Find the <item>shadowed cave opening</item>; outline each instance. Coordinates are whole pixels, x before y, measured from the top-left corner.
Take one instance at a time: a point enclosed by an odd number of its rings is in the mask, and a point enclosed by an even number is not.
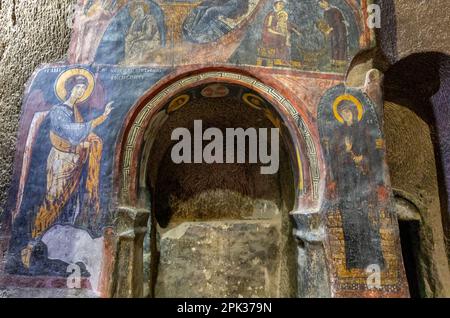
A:
[[[406,271],[412,297],[446,297],[450,291],[450,268],[447,258],[449,254],[448,235],[449,216],[448,211],[448,183],[445,177],[445,172],[448,168],[444,159],[448,150],[447,137],[440,127],[447,124],[448,106],[445,102],[449,86],[450,59],[447,55],[430,52],[410,55],[395,64],[386,72],[385,85],[384,128],[386,137],[387,157],[392,186],[397,194],[409,203],[406,207],[397,200],[397,211],[399,216],[401,240]]]
[[[419,238],[420,230],[420,223],[417,221],[401,221],[400,219],[399,223],[400,235],[402,251],[403,260],[405,268],[411,298],[421,298],[421,276],[418,262],[419,258],[418,254],[420,249],[420,242]]]
[[[147,184],[151,192],[152,210],[151,230],[146,253],[146,276],[149,282],[147,296],[155,297],[295,297],[297,289],[296,248],[292,232],[293,226],[289,213],[294,209],[295,191],[294,180],[289,153],[288,130],[282,127],[280,131],[279,168],[277,173],[270,175],[261,174],[262,163],[208,164],[183,163],[175,164],[172,157],[172,149],[178,141],[171,141],[172,132],[178,128],[187,128],[194,137],[194,121],[202,120],[203,132],[209,128],[218,128],[225,137],[227,128],[273,128],[282,122],[274,108],[259,95],[239,86],[214,84],[201,86],[174,97],[156,117],[158,130],[146,138],[155,138],[149,156],[147,172]],[[250,157],[248,140],[245,149],[247,163]],[[203,141],[203,147],[207,145],[210,141]],[[276,150],[269,147],[269,153]]]

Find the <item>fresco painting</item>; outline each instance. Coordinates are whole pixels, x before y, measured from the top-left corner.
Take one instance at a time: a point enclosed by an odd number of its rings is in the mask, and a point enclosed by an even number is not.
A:
[[[49,136],[52,147],[47,160],[47,189],[44,201],[40,206],[31,231],[32,240],[37,240],[54,224],[56,220],[62,217],[63,209],[71,210],[65,217],[68,222],[90,228],[95,228],[100,216],[99,187],[100,164],[103,145],[102,141],[93,131],[107,120],[111,112],[112,102],[106,105],[104,113],[91,121],[85,122],[78,108],[78,104],[89,98],[95,84],[93,75],[81,69],[74,69],[60,75],[56,85],[56,92],[61,99],[61,103],[52,107],[47,115],[50,120],[50,131]],[[28,246],[21,252],[22,259],[24,267],[29,268],[34,242],[30,242]],[[86,169],[85,190],[80,191],[83,168]],[[90,214],[80,215],[80,210]],[[84,192],[85,198],[80,197]]]
[[[73,38],[75,39],[71,44],[71,49],[76,49],[77,53],[75,59],[80,63],[87,63],[93,59],[97,47],[100,43],[100,36],[105,31],[109,23],[108,21],[113,18],[116,13],[124,4],[126,0],[81,0],[79,4],[80,12],[76,19],[75,23],[81,27],[74,29]]]
[[[250,0],[227,0],[223,1],[211,0],[207,0],[202,2],[191,12],[183,23],[183,33],[185,40],[195,43],[207,43],[214,42],[230,32],[233,28],[233,23],[237,24],[250,12]],[[253,5],[258,2],[253,1]]]
[[[108,21],[108,25],[104,34],[96,34],[97,37],[102,36],[99,40],[99,46],[95,48],[95,61],[104,64],[135,64],[136,61],[147,60],[151,64],[156,64],[160,62],[161,54],[157,52],[164,48],[166,41],[166,29],[164,23],[164,14],[159,5],[152,1],[133,1],[121,7],[113,19]]]
[[[157,21],[150,11],[150,6],[145,3],[139,3],[137,4],[132,4],[129,10],[133,20],[126,37],[125,52],[125,61],[131,61],[135,59],[142,59],[143,54],[152,52],[161,45],[161,35],[159,30]]]
[[[332,197],[339,200],[338,207],[342,214],[347,259],[346,264],[349,269],[359,268],[364,269],[373,264],[383,265],[384,261],[381,251],[379,228],[378,211],[368,208],[377,204],[378,198],[369,196],[379,193],[370,191],[373,186],[380,186],[384,183],[382,179],[383,164],[382,151],[383,142],[380,130],[375,135],[370,129],[378,129],[374,109],[365,109],[364,105],[354,96],[349,94],[345,94],[337,97],[333,103],[331,122],[327,121],[327,127],[322,128],[322,141],[326,143],[325,151],[330,169],[329,175],[331,180],[330,189],[336,193],[331,193]],[[355,188],[364,195],[370,195],[366,197],[355,198]],[[369,127],[370,122],[376,127]],[[350,233],[356,229],[357,233]]]
[[[6,267],[8,274],[56,277],[67,277],[67,267],[79,259],[84,277],[93,277],[91,289],[96,290],[101,263],[97,254],[102,252],[104,232],[112,225],[113,217],[108,198],[102,194],[111,192],[111,177],[112,163],[109,159],[114,155],[114,144],[121,126],[121,119],[143,92],[164,74],[158,70],[141,72],[134,70],[103,69],[79,67],[55,67],[40,71],[30,88],[30,98],[25,101],[23,123],[31,123],[24,137],[23,160],[19,162],[17,192],[12,198],[15,203],[11,213],[12,235]],[[132,92],[124,92],[125,88],[108,93],[105,89],[113,83],[127,82],[136,89]]]
[[[280,66],[289,66],[290,55],[292,43],[291,42],[291,32],[295,32],[295,34],[300,35],[300,31],[294,26],[289,23],[289,13],[285,10],[286,3],[283,1],[276,1],[274,4],[274,11],[270,12],[266,17],[264,23],[261,40],[261,45],[258,53],[259,59],[257,64],[262,65],[265,59],[267,66],[273,66],[274,64]]]
[[[387,277],[398,277],[397,264],[394,256],[399,247],[399,241],[395,239],[394,224],[398,221],[390,200],[390,191],[386,160],[385,143],[374,102],[362,90],[339,85],[328,91],[323,97],[319,107],[319,130],[325,158],[327,163],[327,192],[324,206],[328,210],[331,252],[336,262],[336,275],[339,282],[337,289],[363,290],[367,282],[367,271],[376,267]],[[382,287],[386,290],[393,289],[397,291],[401,290],[401,285],[395,283],[396,279],[386,279]],[[353,287],[344,284],[352,280]]]
[[[129,175],[136,176],[142,167],[133,166],[135,156],[143,150],[129,147],[147,130],[153,139],[169,116],[197,98],[221,98],[237,94],[245,105],[264,114],[275,127],[280,127],[283,138],[302,141],[288,148],[290,157],[299,169],[294,174],[298,189],[295,213],[315,213],[326,220],[326,259],[332,296],[385,295],[406,295],[396,220],[391,204],[392,199],[379,111],[381,76],[368,77],[372,86],[365,90],[344,86],[345,74],[352,58],[360,51],[371,47],[374,39],[363,23],[364,12],[369,2],[365,0],[147,0],[80,0],[67,61],[41,67],[30,80],[24,99],[14,177],[5,216],[8,232],[7,241],[0,241],[0,246],[7,246],[4,260],[0,258],[0,287],[21,285],[31,289],[54,284],[54,279],[64,279],[57,286],[63,288],[71,266],[79,266],[82,278],[82,287],[99,294],[108,271],[118,235],[115,225],[120,198],[130,196],[129,205],[139,194],[126,192],[138,185],[130,183]],[[379,290],[371,291],[366,285],[367,267],[377,265],[382,272],[383,284]],[[211,72],[215,82],[203,83],[205,69]],[[119,193],[117,179],[132,185]],[[160,102],[164,106],[157,112],[151,113]],[[114,262],[131,262],[132,257]],[[277,112],[265,102],[270,100]]]
[[[295,2],[277,1],[265,18],[257,50],[258,54],[255,65],[274,67],[288,67],[305,70],[336,72],[342,72],[347,65],[352,54],[360,49],[360,38],[362,34],[362,29],[358,22],[360,18],[354,15],[349,5],[344,1],[333,2],[325,1],[307,1]],[[249,38],[249,43],[243,45],[234,55],[240,56],[245,54],[243,50],[255,50]],[[255,63],[247,59],[246,63]],[[258,32],[255,28],[254,32]]]
[[[118,1],[109,2],[100,1],[98,5],[86,4],[79,20],[75,26],[69,60],[74,63],[85,63],[137,65],[163,65],[170,66],[208,63],[208,62],[263,66],[343,73],[351,58],[360,50],[369,46],[371,34],[362,23],[363,17],[361,10],[367,6],[367,1],[333,0],[278,1],[268,0],[228,0],[224,1],[208,0],[201,1],[189,0],[143,0],[134,2]],[[95,30],[89,27],[89,19],[95,19],[99,24]],[[81,43],[91,43],[87,48]]]

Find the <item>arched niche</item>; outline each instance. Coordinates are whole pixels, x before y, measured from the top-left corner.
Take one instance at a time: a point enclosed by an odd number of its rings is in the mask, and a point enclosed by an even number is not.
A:
[[[237,73],[223,71],[213,72],[208,71],[185,77],[181,76],[160,87],[156,87],[144,97],[132,111],[126,121],[126,126],[123,131],[118,157],[120,161],[115,170],[115,175],[121,177],[115,181],[118,188],[118,200],[123,205],[136,205],[139,201],[139,188],[144,186],[142,178],[145,174],[145,165],[142,165],[142,152],[145,147],[145,134],[154,116],[165,106],[168,101],[187,89],[209,83],[226,83],[239,85],[253,90],[270,103],[283,119],[288,130],[292,145],[297,151],[291,155],[295,173],[298,178],[296,201],[294,211],[302,209],[316,209],[320,198],[323,177],[320,172],[322,163],[318,149],[320,149],[315,138],[316,133],[312,129],[311,119],[297,108],[285,97],[278,91],[254,78]]]
[[[300,240],[305,237],[313,237],[311,244],[321,243],[320,235],[304,235],[315,231],[320,232],[321,224],[319,210],[321,194],[323,188],[322,161],[318,148],[316,134],[311,128],[311,121],[286,98],[274,88],[270,87],[250,76],[228,71],[207,71],[194,74],[182,75],[162,82],[142,98],[129,115],[123,130],[115,172],[115,183],[117,187],[117,200],[119,204],[116,228],[119,236],[117,246],[116,269],[121,268],[121,274],[111,283],[111,292],[113,296],[140,296],[143,292],[142,279],[143,265],[142,256],[148,216],[152,219],[153,228],[158,222],[154,217],[155,203],[158,199],[149,179],[155,137],[163,129],[164,123],[162,112],[173,101],[187,92],[212,85],[227,85],[247,94],[252,94],[271,109],[278,119],[279,125],[283,126],[281,138],[283,142],[289,169],[292,173],[292,203],[285,212],[293,214],[297,222],[297,236]],[[320,272],[324,274],[326,265],[324,253],[320,247],[310,251],[302,241],[297,248],[302,249],[302,255],[314,256],[307,253],[320,254],[320,261],[315,264],[320,267]],[[314,271],[314,266],[308,268],[308,264],[302,264],[302,268],[298,267],[296,275],[300,281],[303,271]],[[155,252],[156,234],[161,235],[156,230],[151,233],[150,245]],[[301,291],[300,285],[297,294],[308,293],[311,289]],[[318,279],[316,283],[324,285],[325,275],[322,280]],[[327,288],[317,288],[322,291]]]

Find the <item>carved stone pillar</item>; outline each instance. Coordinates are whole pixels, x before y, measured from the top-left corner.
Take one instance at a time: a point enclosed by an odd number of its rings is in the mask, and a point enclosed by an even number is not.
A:
[[[143,243],[147,229],[148,220],[150,215],[150,211],[143,209],[134,209],[130,207],[120,207],[118,209],[115,229],[117,230],[117,235],[116,264],[113,275],[113,279],[112,296],[120,298],[135,298],[143,296]]]
[[[311,213],[295,212],[292,214],[296,223],[296,227],[294,234],[298,244],[297,248],[298,252],[298,297],[303,298],[327,298],[331,297],[331,292],[325,250],[325,230],[322,215],[318,213]]]

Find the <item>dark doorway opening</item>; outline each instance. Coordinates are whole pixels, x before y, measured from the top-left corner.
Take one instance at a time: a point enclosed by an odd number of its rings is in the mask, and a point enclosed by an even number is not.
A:
[[[419,298],[423,297],[420,286],[421,286],[420,278],[421,276],[419,271],[418,262],[418,256],[420,249],[419,233],[419,229],[420,225],[418,221],[399,221],[400,234],[403,258],[410,294],[411,298]]]

